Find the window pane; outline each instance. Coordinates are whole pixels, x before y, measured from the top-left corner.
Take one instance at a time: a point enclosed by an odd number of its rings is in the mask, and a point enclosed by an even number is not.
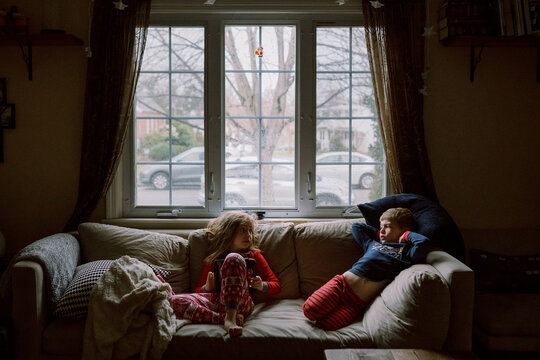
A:
[[[323,74],[317,74],[317,117],[345,117],[349,115],[349,105],[350,99],[349,95],[350,79],[349,74],[338,73],[332,74]]]
[[[363,71],[370,72],[369,62],[367,54],[367,50],[365,38],[365,29],[362,27],[356,27],[352,29],[352,71]]]
[[[260,128],[258,119],[250,118],[236,118],[230,117],[225,120],[226,137],[225,140],[226,146],[234,151],[237,156],[234,158],[226,159],[227,162],[234,161],[251,162],[259,160],[259,136]]]
[[[159,71],[168,70],[169,66],[169,28],[149,28],[148,30],[141,70],[144,71]]]
[[[251,162],[252,170],[258,174],[257,178],[253,178],[238,180],[237,176],[229,176],[229,172],[236,171],[234,167],[225,167],[225,180],[226,204],[230,207],[248,206],[257,207],[295,207],[295,184],[294,173],[295,145],[296,83],[295,74],[296,70],[295,55],[296,43],[295,26],[225,26],[225,51],[226,55],[225,68],[226,75],[225,98],[225,140],[226,146],[234,147],[240,157],[227,162]],[[289,172],[293,175],[284,180],[275,178]],[[235,191],[241,184],[244,189],[243,193]],[[264,48],[262,54],[255,51],[260,47]],[[274,166],[275,162],[288,163]]]
[[[295,35],[296,37],[295,28],[291,26],[266,26],[262,28],[262,40],[260,46],[263,46],[263,56],[260,58],[263,70],[283,70],[284,66],[284,63],[295,63],[296,55],[296,50],[295,46],[296,42]]]
[[[339,71],[348,70],[350,66],[350,50],[349,40],[350,42],[349,28],[330,27],[322,29],[320,28],[317,29],[317,71]]]
[[[147,116],[168,116],[169,110],[169,96],[168,92],[169,86],[169,77],[167,73],[140,73],[136,91],[136,99],[135,106],[136,116],[138,117]]]
[[[202,117],[204,112],[204,74],[172,74],[172,107],[171,115],[177,117]]]
[[[257,101],[259,92],[259,74],[235,71],[226,74],[225,92],[226,116],[256,116],[259,112],[259,102]]]
[[[317,121],[317,129],[316,133],[317,143],[317,150],[319,155],[317,158],[317,163],[322,162],[348,162],[348,153],[327,153],[330,152],[348,151],[349,147],[349,139],[350,125],[349,120],[340,120],[326,119]]]
[[[362,28],[327,28],[319,27],[317,31],[317,58],[319,63],[317,77],[317,117],[316,134],[317,146],[316,169],[317,184],[316,188],[317,206],[353,205],[359,202],[372,200],[382,196],[384,187],[384,167],[382,147],[376,116],[375,104],[370,73],[366,67],[367,61],[364,32]],[[336,196],[333,199],[327,184],[331,184]],[[337,199],[342,199],[342,204],[338,203]],[[336,53],[330,55],[330,49]],[[323,60],[318,59],[322,53]]]
[[[171,57],[172,69],[177,71],[181,70],[188,71],[204,71],[204,28],[172,28],[171,31]]]
[[[153,50],[144,53],[143,62],[146,66],[140,75],[136,93],[136,165],[137,171],[136,206],[199,206],[199,193],[204,183],[204,28],[178,27],[180,28],[149,28],[149,39]],[[173,60],[173,65],[180,73],[170,71],[169,59]],[[159,57],[159,61],[150,58],[154,56]],[[168,42],[171,35],[172,42]]]
[[[352,97],[351,101],[352,105],[352,116],[357,117],[375,117],[376,113],[376,107],[372,84],[371,77],[369,73],[352,74]]]

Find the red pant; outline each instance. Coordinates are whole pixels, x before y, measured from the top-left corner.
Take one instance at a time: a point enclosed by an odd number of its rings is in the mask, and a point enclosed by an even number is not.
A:
[[[202,293],[180,294],[173,295],[168,299],[177,317],[191,320],[194,323],[223,324],[225,316],[226,309],[231,308],[236,308],[238,312],[246,317],[250,315],[254,308],[254,304],[249,292],[246,274],[246,264],[244,258],[240,255],[236,253],[231,253],[226,257],[221,269],[221,293]]]
[[[336,330],[348,325],[365,310],[366,306],[365,302],[356,296],[342,275],[337,275],[316,291],[307,299],[303,305],[304,314],[309,319],[315,321],[317,326],[325,330]]]

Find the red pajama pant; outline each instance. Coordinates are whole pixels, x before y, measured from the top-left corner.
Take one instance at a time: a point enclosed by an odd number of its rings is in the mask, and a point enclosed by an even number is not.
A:
[[[220,293],[202,293],[180,294],[173,295],[168,299],[177,317],[191,320],[192,323],[223,324],[225,316],[226,309],[231,308],[237,309],[238,313],[246,317],[250,315],[254,308],[254,304],[250,295],[246,275],[246,264],[244,259],[240,254],[232,253],[227,255],[221,269],[221,276],[222,280]]]
[[[336,330],[348,325],[365,310],[366,306],[365,302],[356,296],[342,275],[337,275],[316,291],[307,299],[303,305],[304,314],[309,319],[315,321],[317,326],[325,330]]]

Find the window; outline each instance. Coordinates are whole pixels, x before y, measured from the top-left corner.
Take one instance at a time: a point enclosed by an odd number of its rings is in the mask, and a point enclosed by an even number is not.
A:
[[[224,210],[235,209],[265,211],[267,217],[338,217],[355,204],[386,195],[385,165],[376,116],[363,30],[356,16],[345,15],[289,14],[284,16],[277,13],[257,16],[237,14],[185,15],[153,18],[148,34],[142,69],[136,91],[133,126],[123,163],[124,174],[122,217],[154,217],[161,214],[194,217],[214,217]]]

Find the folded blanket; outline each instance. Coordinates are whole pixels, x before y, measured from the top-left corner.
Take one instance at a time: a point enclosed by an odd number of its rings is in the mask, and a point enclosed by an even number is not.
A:
[[[169,284],[160,281],[149,266],[132,257],[124,256],[113,262],[109,269],[95,285],[90,297],[88,314],[85,326],[83,345],[83,359],[126,359],[139,354],[140,359],[160,359],[165,351],[173,335],[186,321],[178,321],[168,301],[169,296],[172,290]]]
[[[16,262],[25,261],[34,261],[41,265],[44,272],[44,279],[47,305],[49,310],[53,310],[73,277],[75,269],[79,261],[80,251],[78,240],[73,235],[66,233],[58,233],[36,241],[23,248],[18,254],[14,256],[3,275],[0,284],[0,295],[9,301],[11,297],[11,279],[12,267]]]

